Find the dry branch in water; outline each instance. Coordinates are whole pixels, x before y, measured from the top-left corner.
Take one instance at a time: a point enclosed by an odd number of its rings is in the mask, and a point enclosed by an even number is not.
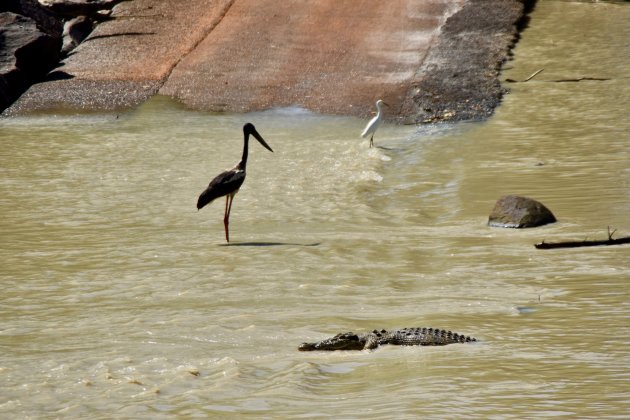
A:
[[[607,245],[613,245],[630,244],[630,236],[616,239],[612,237],[617,230],[610,231],[610,227],[608,227],[608,239],[604,240],[592,240],[572,241],[568,241],[552,243],[547,243],[543,242],[533,245],[538,249],[572,248],[577,247],[602,246]]]
[[[515,83],[522,82],[526,82],[532,79],[544,70],[544,68],[542,68],[538,70],[525,79],[521,81],[516,80],[509,78],[505,80],[506,82]]]

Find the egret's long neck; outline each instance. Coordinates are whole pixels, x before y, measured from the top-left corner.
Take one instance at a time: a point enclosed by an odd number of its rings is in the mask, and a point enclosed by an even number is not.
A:
[[[239,167],[243,170],[245,170],[246,165],[248,157],[248,145],[249,135],[247,132],[244,136],[244,144],[242,158],[240,162]]]
[[[377,110],[377,116],[380,116],[381,114],[381,104],[379,103],[376,104]]]

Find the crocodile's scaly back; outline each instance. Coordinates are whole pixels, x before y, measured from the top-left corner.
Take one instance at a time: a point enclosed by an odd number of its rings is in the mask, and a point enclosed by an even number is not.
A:
[[[334,337],[313,343],[304,343],[297,348],[301,351],[321,351],[373,349],[381,345],[387,344],[408,346],[413,345],[430,346],[472,342],[478,341],[476,339],[446,330],[433,328],[404,328],[395,330],[375,330],[370,333],[360,334],[361,335],[350,332],[338,334]]]
[[[431,328],[405,328],[393,331],[387,333],[388,337],[388,344],[401,345],[444,345],[458,343],[474,342],[476,339],[446,330]]]

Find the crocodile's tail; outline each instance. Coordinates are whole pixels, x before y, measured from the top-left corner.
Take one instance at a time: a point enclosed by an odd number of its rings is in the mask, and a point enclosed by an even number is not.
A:
[[[445,336],[449,340],[451,339],[456,342],[463,343],[471,342],[475,342],[478,340],[477,339],[473,337],[467,336],[450,331],[440,330],[443,337]]]
[[[441,329],[433,328],[428,328],[426,333],[431,334],[438,339],[436,340],[445,344],[458,343],[477,342],[477,339],[450,331]]]

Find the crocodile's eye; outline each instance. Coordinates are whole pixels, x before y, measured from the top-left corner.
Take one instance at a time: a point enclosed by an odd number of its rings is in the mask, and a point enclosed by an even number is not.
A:
[[[347,340],[358,341],[359,339],[358,335],[350,332],[349,333],[339,334],[338,337],[342,339]]]
[[[351,332],[346,332],[348,333],[341,333],[335,336],[334,338],[338,338],[341,339],[358,341],[359,340],[358,335]]]

